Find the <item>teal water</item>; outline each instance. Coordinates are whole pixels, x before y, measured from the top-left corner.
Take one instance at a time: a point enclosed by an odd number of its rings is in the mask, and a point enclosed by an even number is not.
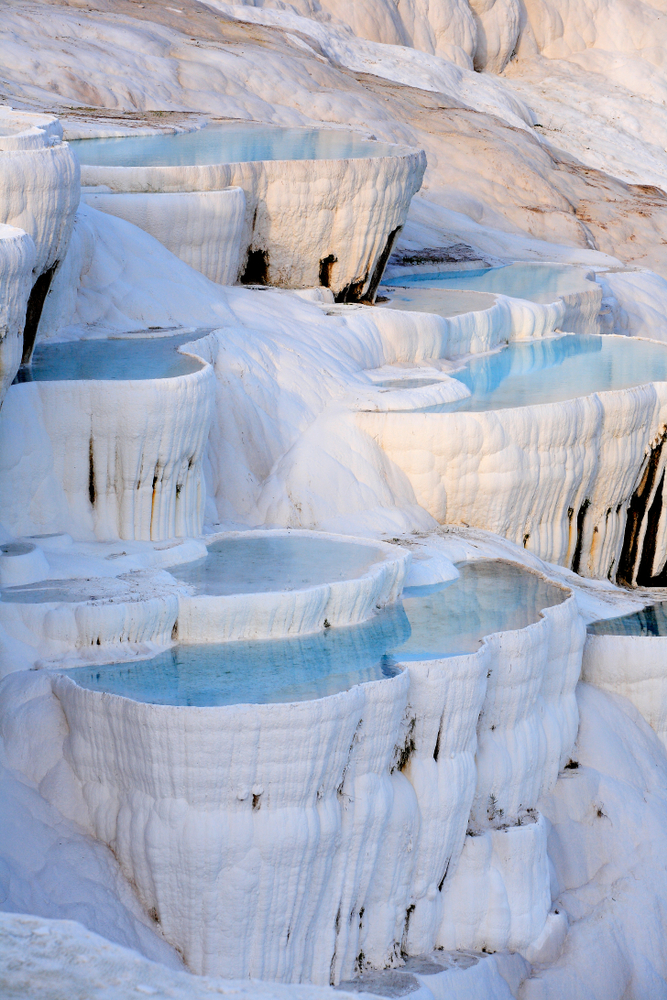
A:
[[[651,382],[667,381],[667,345],[618,336],[566,335],[561,337],[535,341],[511,343],[496,354],[473,357],[461,371],[450,374],[470,389],[472,395],[462,400],[422,408],[417,412],[477,412],[557,402],[603,391],[622,389]]]
[[[199,130],[185,133],[78,140],[69,143],[84,165],[137,167],[142,166],[200,166],[213,164],[271,160],[299,160],[361,158],[393,155],[397,151],[390,145],[364,139],[356,133],[329,129],[280,127],[259,123],[246,122],[220,125],[211,125]]]
[[[89,380],[102,381],[160,379],[176,377],[192,373],[202,368],[202,362],[193,357],[178,352],[178,346],[198,338],[191,332],[163,337],[127,336],[115,339],[85,340],[54,344],[42,343],[35,347],[31,364],[20,367],[14,383],[36,381]]]
[[[385,280],[382,284],[390,288],[398,287],[407,288],[414,286],[422,288],[450,290],[454,289],[496,293],[544,304],[556,301],[559,297],[593,288],[596,284],[585,277],[586,272],[568,265],[524,263],[517,263],[488,269],[416,273]]]
[[[149,660],[119,665],[74,668],[67,673],[84,688],[109,692],[147,703],[201,706],[298,701],[324,697],[362,683],[396,675],[402,662],[448,657],[476,651],[483,636],[499,631],[521,628],[538,620],[540,609],[563,602],[567,593],[513,564],[490,561],[460,566],[460,578],[445,585],[405,590],[402,600],[380,611],[373,619],[358,626],[328,629],[318,634],[288,639],[185,646],[177,646]]]
[[[633,636],[638,637],[645,636],[667,636],[667,604],[662,602],[647,607],[639,611],[623,616],[591,623],[588,627],[588,632],[594,635]]]

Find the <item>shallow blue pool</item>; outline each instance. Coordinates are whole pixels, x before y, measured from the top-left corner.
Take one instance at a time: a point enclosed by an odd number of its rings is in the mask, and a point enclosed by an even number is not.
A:
[[[84,688],[110,692],[148,703],[199,706],[298,701],[324,697],[347,689],[356,684],[392,676],[400,670],[400,662],[446,657],[476,651],[483,636],[494,632],[520,628],[538,620],[540,609],[563,602],[567,595],[563,590],[512,564],[493,561],[462,565],[459,578],[445,585],[405,590],[402,601],[384,609],[368,622],[354,627],[328,629],[321,633],[290,639],[175,647],[151,659],[129,664],[76,668],[67,673]]]
[[[193,587],[196,593],[217,596],[236,594],[296,590],[344,580],[349,580],[362,576],[375,564],[385,559],[384,551],[371,545],[317,537],[317,532],[310,535],[271,534],[256,532],[212,543],[205,558],[194,563],[173,567],[170,571],[176,578]]]
[[[471,396],[462,400],[422,408],[417,412],[448,412],[471,411],[476,412],[557,402],[608,390],[618,390],[655,381],[667,381],[667,345],[617,336],[579,335],[567,335],[538,341],[512,343],[495,354],[475,357],[466,363],[466,368],[451,375],[471,389]]]
[[[667,605],[663,602],[647,607],[639,611],[615,618],[594,622],[588,625],[588,632],[595,635],[630,636],[638,637],[645,636],[667,636]]]
[[[595,283],[587,279],[585,270],[567,265],[527,263],[516,263],[499,267],[471,270],[415,273],[384,280],[383,284],[391,288],[417,286],[421,288],[450,290],[454,289],[496,293],[544,304],[554,302],[561,296],[581,292],[595,287]]]
[[[129,335],[118,339],[88,340],[52,344],[42,343],[35,347],[31,364],[20,367],[14,383],[36,381],[89,380],[112,381],[138,379],[164,379],[188,374],[202,369],[202,362],[195,358],[178,352],[177,348],[182,344],[196,340],[198,336],[190,332],[170,336],[149,338]]]
[[[328,129],[283,127],[250,122],[207,126],[197,131],[175,134],[76,140],[69,143],[82,164],[102,166],[199,166],[215,164],[270,160],[342,159],[393,155],[397,151],[394,146],[366,139],[353,132]]]

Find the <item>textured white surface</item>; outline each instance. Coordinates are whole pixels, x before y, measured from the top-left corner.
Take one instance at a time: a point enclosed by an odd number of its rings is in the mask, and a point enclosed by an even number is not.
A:
[[[416,413],[358,413],[357,421],[408,476],[419,503],[440,522],[480,526],[514,540],[548,561],[571,565],[578,542],[577,518],[583,506],[583,523],[578,570],[583,576],[613,577],[619,566],[625,531],[627,507],[641,477],[650,448],[658,442],[667,418],[667,387],[661,382],[622,391],[611,391],[552,404],[493,411],[440,414]],[[657,540],[654,566],[663,566],[667,552],[661,535]]]
[[[23,329],[28,298],[32,284],[32,273],[35,262],[35,247],[30,235],[15,227],[0,223],[0,404],[18,369],[21,359],[23,344]]]
[[[205,363],[199,371],[171,378],[122,381],[38,381],[11,386],[4,404],[0,434],[7,444],[0,488],[0,503],[5,523],[16,535],[65,530],[76,539],[164,539],[197,536],[201,532],[205,500],[201,466],[211,418],[214,382],[212,369]]]
[[[360,299],[369,289],[373,275],[392,233],[404,224],[412,196],[419,189],[426,163],[423,152],[397,146],[395,155],[365,159],[269,161],[201,166],[159,167],[82,167],[83,184],[103,185],[120,192],[165,191],[216,191],[233,185],[244,189],[246,203],[243,243],[252,251],[264,254],[263,283],[292,288],[308,288],[320,283],[320,261],[333,256],[329,284],[333,292]],[[355,285],[354,292],[345,291]]]
[[[22,229],[32,238],[35,248],[34,276],[37,277],[62,258],[67,248],[79,199],[79,166],[68,145],[61,142],[62,128],[57,119],[46,115],[14,114],[11,110],[2,108],[0,116],[0,126],[11,133],[7,136],[0,135],[0,222]]]
[[[186,191],[171,194],[155,192],[129,194],[121,193],[110,194],[85,191],[81,199],[93,208],[124,219],[153,236],[184,262],[213,281],[227,286],[236,283],[247,248],[243,241],[245,222],[245,196],[241,188],[230,188],[222,191]]]
[[[395,959],[403,942],[414,955],[433,949],[442,919],[443,877],[460,854],[475,794],[487,804],[492,794],[508,820],[516,809],[534,808],[539,793],[550,790],[575,738],[577,713],[573,690],[579,672],[583,632],[574,598],[546,611],[534,627],[489,638],[478,653],[410,665],[409,671],[314,702],[196,709],[149,705],[80,688],[64,675],[54,677],[51,709],[41,680],[38,692],[22,694],[20,674],[5,691],[5,717],[14,716],[13,699],[20,695],[26,711],[26,739],[12,738],[13,767],[41,768],[43,794],[54,788],[69,815],[114,850],[147,910],[156,909],[167,940],[182,950],[189,966],[199,972],[321,982],[352,976],[360,961],[377,967]],[[65,716],[69,735],[40,750],[31,741],[30,704],[38,711]],[[505,725],[493,738],[503,771],[475,767],[475,750],[486,746],[504,682]],[[516,941],[541,933],[549,907],[536,902],[528,920],[518,902],[517,917],[508,917]],[[515,890],[512,873],[521,863],[509,852],[507,864],[508,899]],[[527,678],[519,687],[508,683],[520,665]],[[488,945],[504,948],[503,926]],[[539,657],[531,635],[543,636]],[[479,830],[498,821],[485,814]]]
[[[384,557],[357,578],[327,583],[304,589],[219,596],[182,594],[179,598],[178,623],[178,641],[183,643],[221,642],[255,639],[278,638],[290,635],[311,633],[321,630],[326,620],[333,627],[359,623],[371,617],[376,609],[396,601],[401,593],[410,563],[410,554],[403,548],[370,542]],[[345,541],[345,537],[318,532],[318,538]],[[243,537],[242,532],[215,536],[215,540]],[[308,532],[291,531],[290,536],[308,536]],[[271,531],[266,534],[273,536],[284,533]],[[364,541],[357,539],[346,539],[352,542]]]
[[[0,545],[0,587],[9,587],[30,584],[43,579],[48,573],[48,563],[42,550],[33,543],[7,543]]]
[[[661,636],[631,636],[587,635],[582,666],[582,680],[597,687],[628,699],[637,709],[667,748],[667,641]]]
[[[171,577],[163,573],[139,572],[112,580],[89,578],[87,586],[94,596],[89,600],[59,601],[55,600],[36,603],[0,602],[0,624],[6,635],[16,642],[24,644],[27,663],[0,646],[0,675],[37,663],[67,660],[68,664],[81,661],[108,662],[146,652],[151,648],[145,644],[169,645],[178,613],[178,589]]]
[[[0,914],[0,987],[4,1000],[22,1000],[28,996],[36,1000],[125,1000],[129,997],[157,996],[185,1000],[197,1000],[213,997],[225,997],[236,1000],[357,1000],[359,993],[337,992],[323,987],[271,984],[244,981],[234,982],[195,977],[184,971],[166,968],[157,955],[151,962],[128,947],[121,947],[86,929],[73,919],[50,920],[10,913]],[[490,1000],[505,1000],[507,994],[500,992],[503,980],[497,972],[487,978],[496,989]]]

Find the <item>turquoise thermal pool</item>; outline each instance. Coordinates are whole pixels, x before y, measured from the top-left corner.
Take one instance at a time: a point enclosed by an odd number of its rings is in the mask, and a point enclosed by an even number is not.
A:
[[[35,347],[31,364],[20,368],[14,383],[37,381],[94,380],[104,381],[162,379],[190,374],[202,368],[202,362],[197,358],[178,352],[179,345],[197,340],[197,335],[190,332],[176,335],[147,337],[140,334],[108,339],[75,341],[55,344],[41,343]]]
[[[320,698],[345,690],[357,684],[394,676],[405,662],[442,658],[476,651],[483,636],[500,631],[521,628],[538,620],[541,609],[563,602],[568,593],[516,565],[495,561],[462,565],[459,579],[439,586],[407,589],[401,601],[382,610],[368,622],[352,627],[328,629],[318,634],[286,639],[201,645],[177,646],[151,659],[115,665],[76,668],[67,672],[81,687],[111,693],[154,704],[202,706],[299,701]]]
[[[414,273],[387,279],[383,283],[389,290],[389,294],[395,294],[395,288],[454,290],[466,290],[500,294],[544,304],[554,302],[561,296],[580,293],[595,287],[594,282],[587,278],[584,270],[568,265],[528,263],[517,263],[504,266],[475,270]]]
[[[329,129],[282,127],[250,122],[209,126],[202,129],[184,133],[76,140],[69,143],[83,165],[98,166],[138,167],[147,166],[203,166],[211,164],[280,160],[345,159],[395,155],[396,149],[390,145],[363,138],[356,133]]]
[[[594,622],[588,625],[588,632],[593,635],[627,636],[638,637],[667,637],[667,605],[662,602],[623,616]]]
[[[473,357],[462,370],[450,374],[470,389],[471,396],[461,400],[422,408],[417,412],[477,412],[558,402],[603,391],[624,389],[652,382],[667,381],[667,345],[617,336],[581,335],[566,335],[561,337],[535,341],[512,343],[495,354]]]
[[[259,533],[224,539],[210,545],[207,556],[198,562],[175,567],[169,571],[179,580],[192,586],[197,594],[221,596],[243,593],[254,593],[299,590],[337,581],[350,580],[364,575],[373,564],[383,561],[386,557],[382,550],[369,545],[312,536]]]

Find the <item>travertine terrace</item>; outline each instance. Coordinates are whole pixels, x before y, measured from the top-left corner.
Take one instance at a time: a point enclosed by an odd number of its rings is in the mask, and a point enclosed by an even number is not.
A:
[[[665,18],[657,0],[358,0],[187,0],[172,7],[154,0],[16,0],[0,19],[0,910],[0,994],[4,998],[124,1000],[132,994],[313,1000],[356,994],[443,1000],[667,1000],[667,754],[667,494],[667,146]]]

